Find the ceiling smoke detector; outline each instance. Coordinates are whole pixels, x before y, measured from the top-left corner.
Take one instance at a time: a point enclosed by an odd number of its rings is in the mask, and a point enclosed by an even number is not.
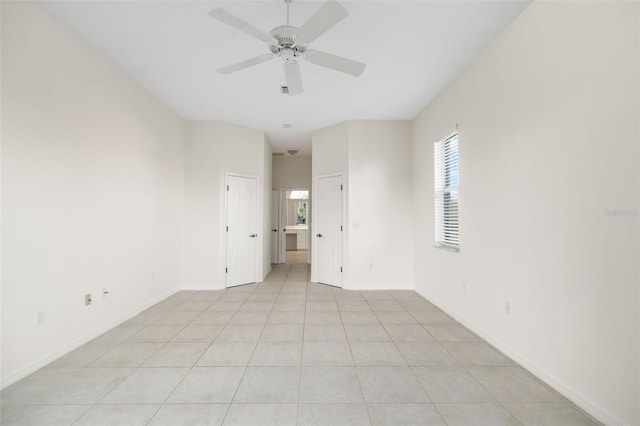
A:
[[[287,149],[287,151],[290,155],[294,156],[295,155],[299,152],[299,150],[294,148],[289,148],[291,149]]]

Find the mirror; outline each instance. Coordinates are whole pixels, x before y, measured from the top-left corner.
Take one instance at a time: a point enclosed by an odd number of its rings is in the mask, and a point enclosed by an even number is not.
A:
[[[306,201],[302,201],[297,203],[297,210],[296,208],[297,217],[296,224],[299,225],[306,225],[307,223],[307,203]]]
[[[286,194],[287,205],[286,212],[286,225],[290,227],[294,226],[299,229],[306,229],[308,224],[307,220],[308,214],[308,201],[309,191],[305,190],[296,190],[292,191],[287,191]]]

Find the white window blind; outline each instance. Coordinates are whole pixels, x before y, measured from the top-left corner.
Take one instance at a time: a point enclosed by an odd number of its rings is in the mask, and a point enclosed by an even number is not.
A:
[[[457,132],[443,140],[434,143],[434,149],[435,217],[435,243],[437,247],[444,247],[459,250],[459,211],[458,188],[458,137]]]

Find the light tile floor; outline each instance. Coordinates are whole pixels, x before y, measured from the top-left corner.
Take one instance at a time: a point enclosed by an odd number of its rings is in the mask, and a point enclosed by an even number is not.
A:
[[[307,263],[276,265],[265,282],[218,291],[181,291],[1,392],[2,425],[115,425],[122,426],[145,425],[394,425],[591,425],[596,423],[557,393],[413,291],[349,291],[308,282],[309,272]]]
[[[286,260],[286,264],[307,264],[308,258],[308,250],[298,250],[296,251],[286,251],[285,254]]]

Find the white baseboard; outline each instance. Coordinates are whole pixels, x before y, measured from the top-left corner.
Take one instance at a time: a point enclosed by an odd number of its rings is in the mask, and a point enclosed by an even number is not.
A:
[[[374,287],[366,285],[361,286],[360,284],[350,284],[346,286],[341,287],[346,290],[361,291],[394,291],[398,290],[401,291],[410,290],[414,290],[413,285],[408,285],[392,286],[394,287],[388,286],[384,287],[376,286]]]
[[[119,325],[137,315],[143,311],[169,297],[179,291],[179,289],[173,289],[137,307],[102,326],[96,328],[83,336],[48,353],[20,368],[1,377],[0,380],[0,389],[3,389],[33,373],[52,362],[74,350],[97,337],[107,331]]]
[[[420,290],[413,289],[419,294],[427,300],[435,305],[447,314],[482,338],[499,350],[514,361],[537,377],[559,393],[564,396],[597,420],[607,425],[626,425],[629,424],[596,402],[586,396],[581,392],[557,377],[551,374],[541,367],[534,361],[520,354],[520,353],[482,329],[478,327],[461,315],[455,312],[445,309],[443,304],[439,301],[431,297],[429,297]]]
[[[198,284],[183,284],[180,289],[181,290],[195,291],[210,290],[224,290],[227,286],[224,284],[208,283],[202,283]]]

